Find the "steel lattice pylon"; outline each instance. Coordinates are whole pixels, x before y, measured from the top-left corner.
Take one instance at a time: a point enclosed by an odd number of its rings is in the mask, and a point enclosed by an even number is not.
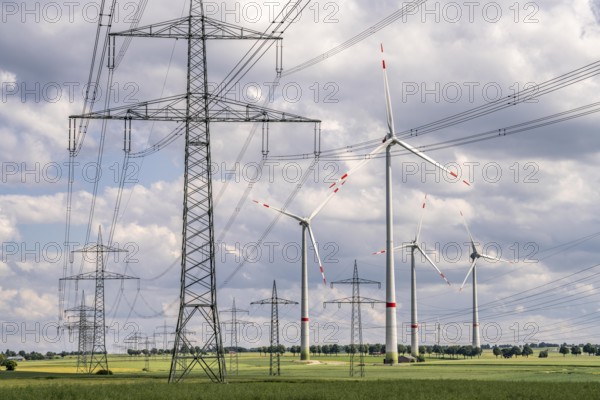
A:
[[[67,323],[67,327],[70,329],[77,329],[78,333],[78,350],[76,367],[77,373],[85,373],[89,372],[89,365],[88,358],[93,340],[93,335],[90,334],[93,332],[93,326],[90,322],[91,318],[93,321],[94,309],[95,308],[85,305],[85,292],[82,291],[82,298],[80,306],[64,310],[67,312],[73,312],[77,318],[76,321]]]
[[[277,297],[276,281],[273,281],[272,298],[251,302],[252,305],[256,304],[260,305],[265,304],[271,304],[271,315],[270,338],[270,364],[269,375],[280,375],[279,329],[278,306],[280,304],[289,305],[294,304],[298,304],[298,302],[293,301],[280,298]]]
[[[81,253],[85,254],[90,253],[95,254],[95,271],[71,276],[59,279],[60,281],[67,280],[95,280],[95,292],[93,314],[92,338],[90,348],[90,356],[88,373],[93,373],[97,370],[103,370],[108,371],[108,364],[105,333],[106,332],[105,315],[105,280],[128,280],[132,279],[139,280],[139,278],[116,273],[110,272],[105,269],[106,263],[105,253],[118,253],[127,251],[112,247],[107,246],[102,243],[102,235],[100,227],[98,231],[97,243],[93,245],[89,245],[80,250],[73,251],[73,253]]]
[[[172,134],[185,133],[185,150],[182,251],[179,310],[174,342],[174,348],[169,377],[169,382],[179,382],[197,366],[201,367],[208,377],[214,382],[226,382],[225,360],[217,306],[211,165],[210,122],[257,122],[265,125],[276,122],[299,122],[316,124],[315,137],[320,137],[320,121],[226,98],[209,92],[208,83],[206,41],[210,39],[219,40],[243,39],[257,41],[266,40],[281,41],[281,37],[275,33],[284,31],[284,25],[290,25],[296,15],[295,11],[304,8],[298,2],[288,10],[283,11],[267,30],[260,32],[240,27],[204,16],[203,0],[190,0],[189,16],[177,19],[110,34],[112,41],[109,46],[108,62],[109,68],[114,68],[115,62],[114,40],[116,36],[183,39],[187,41],[187,81],[185,94],[71,116],[70,126],[76,127],[76,118],[122,120],[126,122],[125,135],[126,151],[130,151],[131,136],[131,120],[179,122]],[[192,341],[188,334],[194,329],[202,329],[202,344],[197,352],[188,352],[192,347]],[[239,61],[238,66],[254,65],[256,54],[249,52]],[[69,150],[74,152],[76,133],[69,133]],[[278,58],[276,69],[281,73],[281,62]],[[232,76],[237,76],[241,71],[236,71]]]
[[[343,304],[352,304],[351,325],[350,363],[350,376],[352,377],[357,374],[355,367],[355,354],[359,353],[359,369],[358,373],[361,377],[365,377],[364,364],[364,358],[362,334],[361,307],[360,309],[361,304],[368,303],[373,307],[375,303],[386,303],[383,301],[360,296],[360,284],[376,284],[380,289],[381,285],[379,282],[359,278],[357,264],[355,259],[353,277],[354,278],[331,282],[332,289],[335,284],[352,284],[352,297],[323,302],[324,307],[328,304],[338,304],[339,308]]]
[[[236,308],[235,299],[234,297],[233,301],[232,308],[227,310],[221,310],[222,313],[231,313],[232,319],[228,321],[222,322],[225,324],[229,323],[231,327],[229,334],[231,334],[230,338],[229,361],[229,373],[233,373],[238,374],[239,359],[238,354],[238,325],[241,323],[247,323],[246,321],[242,321],[237,319],[237,313],[250,313],[246,310]]]

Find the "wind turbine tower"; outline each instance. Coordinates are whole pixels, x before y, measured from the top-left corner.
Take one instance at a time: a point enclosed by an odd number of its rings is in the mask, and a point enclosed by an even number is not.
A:
[[[410,249],[411,255],[411,355],[415,357],[419,356],[419,326],[417,312],[417,300],[416,277],[415,250],[418,250],[425,258],[428,262],[437,272],[446,283],[450,286],[450,282],[420,246],[420,235],[426,204],[427,195],[426,194],[422,204],[422,213],[414,240],[408,243],[395,247],[393,250]],[[383,250],[373,254],[381,254],[387,251]]]
[[[475,348],[481,348],[479,325],[478,305],[477,282],[477,275],[476,264],[478,259],[482,258],[488,261],[500,261],[510,263],[509,261],[480,252],[477,247],[469,229],[466,219],[461,211],[460,213],[463,219],[463,221],[469,237],[472,252],[470,256],[471,262],[470,268],[461,286],[460,291],[462,291],[469,276],[472,274],[473,290],[473,311],[472,334],[472,346]]]

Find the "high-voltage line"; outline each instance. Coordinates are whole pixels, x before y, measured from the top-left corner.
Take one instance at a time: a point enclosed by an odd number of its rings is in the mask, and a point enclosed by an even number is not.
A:
[[[213,382],[226,382],[226,374],[222,340],[218,315],[215,279],[215,259],[211,170],[210,122],[301,122],[319,125],[320,121],[228,99],[208,92],[206,41],[213,39],[241,39],[258,41],[265,40],[278,41],[283,39],[271,32],[263,33],[212,19],[204,15],[203,2],[199,0],[192,0],[187,17],[110,34],[114,36],[182,39],[187,41],[188,47],[187,79],[186,92],[181,95],[147,101],[125,107],[118,107],[71,117],[85,119],[121,120],[125,122],[124,144],[129,150],[131,142],[131,120],[179,122],[185,135],[185,157],[182,255],[180,289],[180,305],[169,382],[179,382],[196,367],[200,366]],[[192,347],[185,329],[204,322],[204,342],[198,351],[191,353],[185,350]],[[70,134],[69,149],[74,147],[74,134]],[[114,52],[109,58],[109,68],[114,66]]]
[[[92,339],[90,350],[90,357],[88,373],[93,374],[97,369],[108,371],[108,364],[105,333],[106,332],[105,315],[105,280],[119,280],[140,279],[135,277],[116,273],[105,270],[107,260],[105,255],[112,253],[120,253],[128,251],[104,245],[102,239],[101,229],[99,228],[97,240],[97,244],[85,246],[82,250],[74,250],[73,253],[83,253],[84,259],[87,254],[95,254],[95,262],[96,266],[95,271],[79,274],[63,278],[60,280],[72,280],[76,281],[85,280],[95,280],[95,295],[93,316]]]
[[[380,282],[359,278],[358,273],[357,261],[355,259],[353,276],[351,279],[347,279],[331,282],[331,288],[335,285],[346,284],[352,285],[352,297],[326,301],[323,304],[324,308],[328,304],[338,304],[338,308],[343,304],[352,304],[351,325],[350,364],[350,378],[358,374],[361,378],[365,376],[364,365],[364,356],[362,334],[361,304],[371,304],[372,308],[377,303],[386,303],[384,301],[360,296],[360,285],[371,284],[376,284],[380,289],[381,285]],[[355,353],[359,353],[358,372],[355,367]]]
[[[278,308],[279,304],[288,305],[298,304],[298,302],[293,301],[277,297],[276,281],[274,279],[271,298],[252,302],[249,304],[256,305],[271,304],[270,339],[270,362],[269,375],[280,375],[279,328],[279,315]]]

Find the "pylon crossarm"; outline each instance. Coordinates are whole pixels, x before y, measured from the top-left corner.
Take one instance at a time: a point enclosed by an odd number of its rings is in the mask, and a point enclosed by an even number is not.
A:
[[[207,17],[195,16],[187,16],[182,18],[171,20],[136,28],[110,34],[111,37],[119,36],[128,37],[150,37],[157,38],[190,39],[220,39],[283,40],[281,36],[269,34],[228,23]],[[205,29],[204,33],[193,34],[190,36],[189,31],[190,17],[193,24],[200,24],[203,18]]]
[[[187,95],[184,94],[132,104],[125,105],[78,115],[70,115],[70,119],[97,119],[120,120],[166,121],[179,122],[185,122],[188,118],[192,121],[201,122],[206,121],[206,117],[201,115],[193,115],[189,117],[186,112]],[[302,116],[257,105],[249,104],[224,97],[208,95],[208,101],[210,105],[208,119],[212,122],[271,122],[276,123],[288,122],[299,123],[320,123],[320,120],[308,118]],[[201,94],[192,93],[196,96]]]

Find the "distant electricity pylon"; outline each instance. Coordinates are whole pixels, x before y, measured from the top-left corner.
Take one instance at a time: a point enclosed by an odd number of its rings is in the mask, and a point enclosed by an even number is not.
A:
[[[360,285],[369,284],[376,284],[380,288],[382,283],[359,278],[357,264],[355,259],[353,277],[354,278],[331,282],[332,289],[335,284],[348,284],[352,285],[352,297],[327,301],[323,303],[324,308],[328,304],[338,304],[338,308],[343,304],[352,304],[351,327],[350,362],[350,376],[352,377],[357,374],[355,367],[355,353],[359,353],[359,368],[358,372],[361,377],[365,377],[364,364],[364,359],[362,333],[361,304],[367,303],[374,307],[374,303],[386,303],[383,301],[360,296]]]
[[[240,323],[246,323],[246,321],[240,321],[236,318],[238,313],[244,313],[248,314],[250,311],[236,308],[235,298],[233,298],[232,308],[227,310],[221,310],[220,313],[230,313],[232,317],[231,320],[222,322],[225,324],[229,323],[231,327],[230,331],[231,337],[229,353],[229,372],[232,373],[238,374],[239,361],[238,352],[238,327]]]
[[[293,301],[280,298],[277,296],[276,281],[273,281],[272,297],[269,299],[265,299],[257,301],[251,302],[251,305],[256,305],[271,304],[271,316],[270,339],[270,364],[269,375],[280,375],[279,331],[278,305],[281,304],[285,305],[298,304],[298,302]]]
[[[90,349],[90,356],[89,367],[87,372],[91,374],[98,369],[108,371],[108,364],[105,337],[106,330],[105,319],[105,301],[104,297],[105,293],[105,280],[129,280],[134,279],[139,281],[139,278],[107,271],[105,268],[107,260],[104,253],[119,253],[128,251],[112,247],[106,246],[102,243],[102,237],[101,228],[99,227],[97,240],[97,244],[85,246],[82,250],[74,250],[73,253],[84,253],[84,259],[86,254],[95,254],[95,262],[96,266],[95,271],[78,274],[60,279],[61,280],[95,280],[95,297],[93,311],[92,339]]]
[[[85,305],[85,292],[82,290],[82,298],[80,306],[64,310],[67,312],[75,313],[75,320],[69,321],[66,325],[69,330],[74,329],[78,330],[78,350],[76,367],[77,373],[85,373],[89,372],[88,358],[93,340],[93,324],[89,321],[94,319],[94,308]]]
[[[182,251],[179,310],[169,382],[180,382],[197,366],[214,382],[226,382],[225,360],[219,321],[216,290],[210,125],[215,122],[261,122],[268,133],[268,123],[281,122],[315,123],[315,139],[320,136],[320,121],[231,99],[222,95],[244,76],[270,46],[265,46],[263,41],[275,41],[277,52],[276,71],[281,74],[282,37],[277,35],[290,25],[308,2],[299,1],[283,9],[266,30],[261,32],[216,20],[205,15],[202,0],[190,0],[189,16],[110,34],[108,66],[114,69],[116,53],[114,40],[116,36],[179,39],[187,41],[187,76],[186,89],[183,94],[72,116],[70,126],[77,127],[76,118],[121,120],[125,122],[124,142],[125,152],[131,151],[131,120],[178,122],[177,127],[160,144],[165,145],[180,135],[185,135],[185,152]],[[207,40],[240,39],[255,41],[252,51],[248,51],[227,76],[225,86],[220,92],[210,92],[207,68]],[[192,344],[186,333],[186,327],[203,329],[203,341],[199,351],[189,352]],[[69,132],[69,152],[74,155],[81,132]]]

